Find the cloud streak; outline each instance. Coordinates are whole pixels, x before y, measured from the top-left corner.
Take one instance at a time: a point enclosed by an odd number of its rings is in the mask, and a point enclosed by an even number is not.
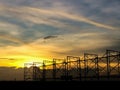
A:
[[[11,41],[17,43],[24,45],[27,44],[21,40],[9,35],[1,34],[0,35],[0,39]]]
[[[117,30],[117,28],[107,25],[91,20],[85,17],[85,16],[73,14],[63,11],[59,11],[59,13],[57,10],[51,9],[49,10],[45,9],[41,9],[33,7],[21,6],[23,7],[18,6],[20,7],[15,7],[1,6],[2,9],[1,10],[2,12],[6,12],[8,11],[9,13],[17,18],[22,19],[24,22],[24,20],[29,21],[32,23],[39,24],[43,24],[50,25],[54,27],[58,25],[58,26],[61,25],[59,26],[64,26],[63,22],[64,24],[64,22],[58,20],[60,19],[65,20],[63,19],[73,20],[78,22],[82,22],[93,25],[97,27],[108,29],[113,30]],[[55,23],[59,23],[57,24],[55,26]],[[56,18],[58,19],[55,19]],[[68,25],[69,27],[69,24]]]
[[[83,22],[94,25],[98,27],[102,27],[103,28],[115,30],[117,28],[107,25],[97,22],[90,20],[83,16],[79,15],[71,14],[66,12],[60,11],[59,12],[55,10],[47,10],[35,8],[27,7],[25,7],[24,11],[26,9],[27,10],[28,8],[28,11],[38,12],[38,13],[47,15],[51,15],[53,17],[58,17],[59,18],[60,17],[65,19],[65,18],[77,21],[82,22]]]

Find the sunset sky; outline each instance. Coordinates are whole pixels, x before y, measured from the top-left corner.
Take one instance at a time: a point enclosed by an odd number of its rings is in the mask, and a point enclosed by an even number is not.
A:
[[[0,67],[23,67],[25,62],[35,62],[35,61],[39,62],[45,59],[52,60],[52,58],[66,58],[67,55],[80,56],[82,57],[85,52],[92,53],[100,54],[104,54],[106,49],[119,50],[120,50],[120,10],[120,0],[0,0]]]

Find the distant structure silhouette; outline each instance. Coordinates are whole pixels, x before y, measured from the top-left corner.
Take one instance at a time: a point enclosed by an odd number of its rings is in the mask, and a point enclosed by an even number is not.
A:
[[[106,50],[105,54],[104,55],[100,57],[96,54],[94,54],[84,53],[84,58],[82,59],[81,60],[79,56],[67,56],[66,59],[59,59],[53,58],[53,61],[43,60],[43,62],[42,62],[24,63],[24,81],[73,81],[96,80],[120,80],[120,51],[110,50]]]

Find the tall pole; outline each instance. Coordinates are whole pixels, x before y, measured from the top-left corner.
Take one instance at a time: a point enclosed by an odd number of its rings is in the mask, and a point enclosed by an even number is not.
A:
[[[110,54],[109,50],[106,50],[106,54],[107,62],[107,77],[109,81],[110,78]]]
[[[53,78],[55,82],[56,80],[56,61],[57,60],[53,59]]]

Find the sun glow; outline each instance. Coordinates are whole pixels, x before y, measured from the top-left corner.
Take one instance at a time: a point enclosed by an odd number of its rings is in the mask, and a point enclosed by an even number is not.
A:
[[[31,56],[13,56],[11,57],[15,59],[11,60],[8,61],[10,62],[9,65],[10,66],[18,68],[21,68],[19,67],[23,68],[25,64],[26,63],[33,64],[33,62],[37,62],[35,63],[39,62],[43,62],[44,58],[42,58]],[[40,65],[39,63],[38,65]]]

